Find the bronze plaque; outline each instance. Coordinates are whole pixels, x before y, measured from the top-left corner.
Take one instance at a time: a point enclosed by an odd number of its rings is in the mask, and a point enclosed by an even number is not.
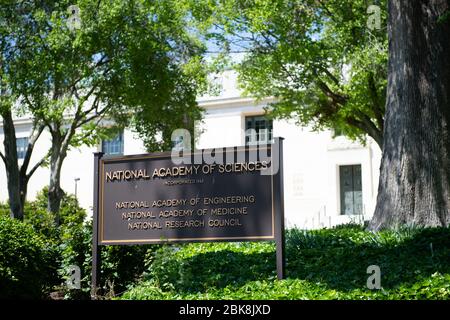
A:
[[[169,153],[150,154],[112,158],[101,158],[99,168],[99,245],[154,243],[191,241],[237,241],[274,240],[274,176],[261,173],[270,170],[270,159],[250,156],[251,148],[216,149],[215,154],[223,153],[224,162],[209,164],[202,160],[198,161],[204,150],[189,155],[192,164],[174,164]],[[265,149],[270,155],[270,145]]]

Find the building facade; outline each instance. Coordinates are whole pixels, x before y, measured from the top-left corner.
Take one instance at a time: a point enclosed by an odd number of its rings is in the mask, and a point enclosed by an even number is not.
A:
[[[269,99],[258,101],[250,97],[244,97],[236,85],[236,74],[230,71],[223,74],[215,80],[221,88],[221,93],[216,96],[203,96],[198,99],[199,104],[204,110],[204,119],[197,125],[199,133],[196,148],[214,148],[255,144],[259,142],[269,142],[275,137],[284,137],[284,192],[286,225],[290,227],[313,228],[326,227],[349,222],[359,222],[369,219],[373,212],[376,200],[381,152],[377,144],[369,138],[365,145],[352,141],[329,130],[314,133],[310,128],[297,126],[294,121],[280,120],[269,120],[264,115],[264,107],[273,100]],[[131,130],[125,130],[115,138],[101,143],[95,147],[82,147],[70,150],[62,168],[61,181],[62,187],[66,192],[75,193],[81,206],[92,212],[93,194],[93,153],[99,151],[112,155],[122,155],[145,153],[144,145]],[[48,185],[49,169],[44,167],[38,169],[30,180],[28,191],[28,199],[32,199],[44,186]],[[21,158],[31,129],[31,121],[26,118],[16,119],[16,129],[18,154]],[[36,162],[47,152],[51,145],[49,132],[44,132],[37,142],[31,162]],[[4,164],[0,161],[0,202],[7,202],[6,174]],[[3,132],[0,124],[0,150],[3,150]]]

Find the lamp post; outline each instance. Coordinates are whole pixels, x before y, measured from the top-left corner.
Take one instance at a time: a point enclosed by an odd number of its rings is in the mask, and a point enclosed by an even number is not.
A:
[[[77,200],[78,202],[77,195],[77,184],[79,180],[80,182],[80,178],[76,178],[74,179],[75,185],[75,197]]]

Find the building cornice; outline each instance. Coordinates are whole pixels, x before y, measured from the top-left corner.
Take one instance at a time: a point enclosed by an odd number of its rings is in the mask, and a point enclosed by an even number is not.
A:
[[[265,98],[260,100],[250,97],[238,97],[220,98],[216,98],[212,97],[211,99],[202,99],[197,101],[199,106],[204,109],[211,109],[232,108],[236,107],[257,106],[266,105],[276,101],[276,99],[272,97]],[[33,123],[33,118],[24,116],[19,118],[14,119],[15,125],[29,125]],[[70,115],[68,115],[64,118],[70,119]],[[2,127],[2,123],[0,123],[0,127]]]
[[[256,106],[259,105],[265,105],[276,101],[276,98],[270,97],[259,100],[249,97],[232,97],[230,98],[218,99],[202,100],[198,101],[199,106],[205,109],[215,109],[231,107]]]

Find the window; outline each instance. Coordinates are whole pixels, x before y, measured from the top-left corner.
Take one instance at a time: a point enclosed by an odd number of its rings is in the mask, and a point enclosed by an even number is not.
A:
[[[340,136],[344,136],[343,130],[339,128],[334,128],[333,133],[333,138],[340,137]]]
[[[26,137],[22,138],[18,138],[16,139],[17,155],[18,159],[24,159],[27,150],[28,142],[28,138]]]
[[[265,144],[273,142],[273,120],[268,119],[264,116],[250,116],[245,118],[246,141],[245,142],[246,145]]]
[[[103,140],[102,143],[102,152],[106,154],[107,155],[122,155],[124,151],[124,145],[123,132],[122,132],[112,139],[108,140]]]
[[[341,214],[345,215],[349,215],[362,214],[362,192],[361,169],[361,165],[346,165],[344,166],[340,166],[339,170],[340,190]]]

